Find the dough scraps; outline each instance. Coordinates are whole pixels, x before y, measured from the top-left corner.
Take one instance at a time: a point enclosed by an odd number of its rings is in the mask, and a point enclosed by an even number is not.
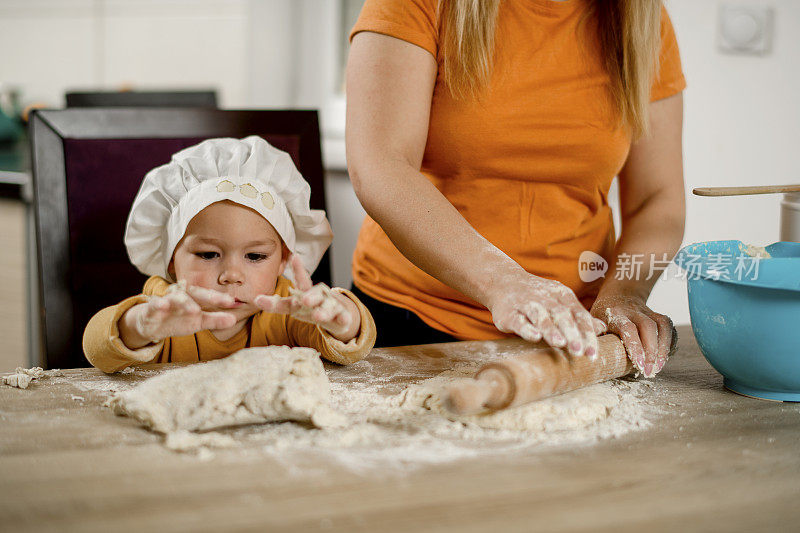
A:
[[[0,377],[0,382],[6,385],[22,389],[27,389],[32,380],[40,379],[44,374],[44,370],[40,367],[35,367],[28,369],[20,367],[17,367],[14,373],[9,375]]]
[[[767,251],[765,247],[749,244],[745,244],[742,251],[748,256],[755,258],[762,259],[767,259],[771,258],[771,254]]]
[[[108,403],[115,413],[132,417],[150,429],[166,434],[178,431],[203,431],[222,427],[279,421],[309,422],[318,427],[330,427],[341,423],[341,417],[330,409],[330,386],[318,352],[310,348],[293,348],[282,346],[269,346],[241,350],[226,358],[176,369],[146,380],[135,388],[117,393]]]

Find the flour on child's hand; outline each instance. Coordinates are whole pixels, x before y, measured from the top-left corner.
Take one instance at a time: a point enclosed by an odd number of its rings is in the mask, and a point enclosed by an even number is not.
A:
[[[344,306],[336,298],[332,290],[327,286],[320,284],[306,291],[304,291],[290,286],[289,291],[294,303],[300,308],[296,311],[292,312],[292,316],[300,320],[311,322],[315,322],[313,315],[316,310],[320,310],[327,316],[334,318],[345,310]],[[312,291],[319,291],[319,295],[322,299],[321,303],[315,306],[307,306],[302,303],[304,296]],[[344,328],[350,325],[351,319],[350,314],[344,314],[345,321],[337,323]]]

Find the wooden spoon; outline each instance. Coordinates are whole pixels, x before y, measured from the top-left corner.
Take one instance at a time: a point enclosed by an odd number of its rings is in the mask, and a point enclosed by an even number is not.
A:
[[[794,185],[779,185],[757,186],[723,187],[714,187],[696,188],[692,190],[694,194],[700,196],[732,196],[745,195],[764,194],[781,193],[800,192],[800,184]]]

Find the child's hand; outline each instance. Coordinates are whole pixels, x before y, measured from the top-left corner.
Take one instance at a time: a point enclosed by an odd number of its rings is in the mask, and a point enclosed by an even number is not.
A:
[[[182,281],[170,286],[164,297],[152,297],[148,302],[136,305],[127,311],[120,321],[120,338],[128,348],[136,349],[151,343],[157,343],[168,337],[188,335],[207,329],[213,330],[231,327],[236,323],[236,317],[231,313],[222,311],[212,312],[203,309],[226,308],[235,306],[235,299],[231,296],[218,291],[194,286],[188,286]]]
[[[356,336],[360,328],[360,314],[355,304],[347,297],[333,292],[329,287],[322,283],[314,285],[309,275],[298,256],[292,255],[290,261],[296,284],[297,289],[290,289],[291,296],[283,297],[275,295],[259,295],[254,300],[255,305],[267,312],[287,314],[299,320],[319,325],[341,341],[347,342]]]

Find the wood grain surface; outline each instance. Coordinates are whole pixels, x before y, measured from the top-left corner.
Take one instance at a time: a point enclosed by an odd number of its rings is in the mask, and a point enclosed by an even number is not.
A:
[[[356,473],[311,454],[295,458],[297,469],[264,453],[222,454],[207,462],[165,450],[159,438],[103,407],[104,394],[77,389],[71,382],[110,379],[94,369],[65,370],[63,383],[34,383],[28,391],[0,387],[0,531],[437,531],[797,531],[800,526],[800,404],[760,401],[724,391],[721,378],[702,358],[688,327],[681,327],[679,350],[656,380],[659,400],[667,412],[649,429],[589,445],[483,457],[400,472]],[[397,387],[431,376],[452,364],[453,344],[374,350],[375,365],[385,364],[390,383]],[[492,343],[458,343],[467,359]],[[111,379],[132,380],[130,375],[116,375]]]

